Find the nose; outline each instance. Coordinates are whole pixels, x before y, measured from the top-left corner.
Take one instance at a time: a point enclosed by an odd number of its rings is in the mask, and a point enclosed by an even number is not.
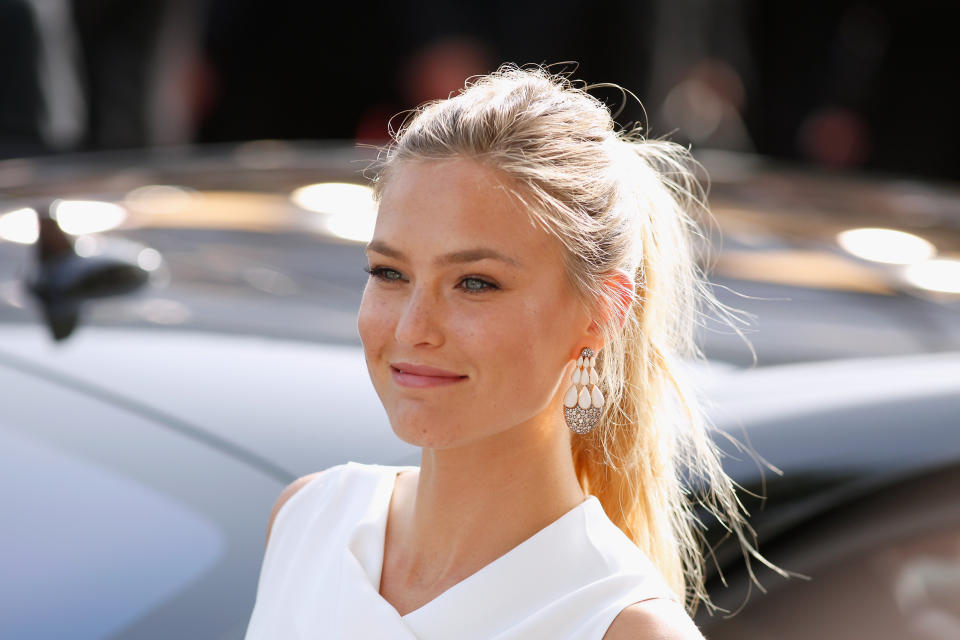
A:
[[[427,345],[438,346],[443,343],[443,334],[441,328],[442,303],[435,294],[424,287],[413,287],[411,292],[405,303],[395,328],[395,338],[398,343],[409,346]]]

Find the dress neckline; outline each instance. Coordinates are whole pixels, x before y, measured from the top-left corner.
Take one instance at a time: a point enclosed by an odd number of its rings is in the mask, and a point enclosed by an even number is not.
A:
[[[425,617],[441,603],[469,590],[501,570],[509,572],[507,566],[513,561],[521,565],[523,553],[532,548],[536,540],[543,537],[552,531],[576,520],[582,510],[587,518],[593,517],[597,509],[602,514],[603,508],[597,497],[590,493],[586,499],[503,554],[448,588],[418,608],[402,615],[379,593],[385,554],[385,537],[390,505],[399,474],[404,471],[420,469],[415,466],[391,466],[383,468],[367,513],[350,536],[347,549],[365,569],[370,587],[381,601],[392,609],[406,623]],[[376,546],[377,554],[368,553],[366,558],[359,558],[354,552],[361,534],[372,537],[364,547],[369,552]]]

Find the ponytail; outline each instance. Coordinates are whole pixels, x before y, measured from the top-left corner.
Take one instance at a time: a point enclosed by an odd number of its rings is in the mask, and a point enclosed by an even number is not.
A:
[[[542,67],[521,68],[506,64],[493,73],[476,79],[455,97],[424,104],[412,113],[383,157],[374,195],[379,196],[391,167],[406,160],[468,156],[504,172],[521,185],[518,195],[534,221],[562,242],[568,276],[583,304],[605,320],[597,367],[607,400],[598,424],[589,434],[571,436],[573,463],[582,488],[599,498],[609,518],[650,557],[692,614],[701,600],[713,608],[704,588],[701,527],[692,513],[696,503],[715,515],[739,539],[748,561],[751,556],[783,575],[756,552],[753,533],[746,522],[729,477],[724,472],[696,391],[684,374],[686,360],[703,359],[693,337],[703,306],[714,307],[729,320],[734,315],[713,297],[702,269],[700,218],[707,215],[705,191],[697,177],[698,166],[686,149],[670,142],[644,139],[638,132],[616,132],[608,107],[561,75],[550,75]],[[630,275],[636,292],[631,301],[616,293],[607,282],[614,271]]]

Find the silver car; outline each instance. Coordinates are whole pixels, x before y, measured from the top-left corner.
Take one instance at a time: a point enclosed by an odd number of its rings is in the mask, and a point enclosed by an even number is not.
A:
[[[354,321],[366,276],[362,247],[372,228],[373,210],[363,172],[371,157],[351,148],[259,142],[239,146],[0,162],[0,568],[0,638],[241,638],[253,605],[270,507],[284,486],[298,476],[347,461],[418,465],[420,452],[395,438],[367,375]],[[819,176],[765,164],[754,158],[724,155],[703,158],[712,172],[716,254],[709,270],[721,300],[757,318],[745,331],[756,352],[721,323],[705,324],[702,342],[711,364],[693,370],[710,398],[717,431],[748,442],[770,465],[762,465],[721,438],[728,471],[745,489],[767,495],[763,504],[745,498],[764,551],[784,568],[811,576],[811,581],[759,575],[768,594],[753,593],[738,616],[697,618],[709,638],[938,638],[960,619],[960,281],[951,284],[949,270],[960,255],[960,196],[946,187]],[[712,529],[706,535],[718,545],[711,583],[715,601],[731,610],[742,607],[748,586],[742,557]],[[883,262],[870,252],[897,240],[933,252],[908,263]],[[904,235],[869,235],[877,227]]]

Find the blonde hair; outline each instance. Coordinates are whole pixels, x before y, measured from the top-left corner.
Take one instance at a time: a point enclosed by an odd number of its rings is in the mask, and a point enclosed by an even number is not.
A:
[[[572,458],[582,488],[598,497],[610,519],[648,555],[693,614],[702,600],[714,609],[704,588],[702,524],[694,516],[693,505],[698,502],[739,538],[748,560],[751,555],[768,564],[754,548],[755,535],[745,521],[732,481],[724,472],[695,389],[682,373],[680,358],[704,359],[693,338],[702,303],[725,309],[712,295],[698,264],[701,235],[695,215],[706,213],[705,192],[695,174],[696,164],[686,149],[670,142],[644,139],[639,130],[617,131],[607,106],[561,74],[553,74],[543,67],[506,64],[490,75],[472,78],[456,96],[423,104],[410,114],[381,155],[373,190],[378,200],[394,168],[404,161],[468,157],[509,175],[521,187],[514,195],[524,203],[533,220],[563,243],[568,276],[582,303],[601,318],[604,346],[598,355],[598,368],[607,399],[598,425],[587,435],[572,435]],[[635,297],[626,300],[608,285],[611,273],[620,270],[634,281]]]

